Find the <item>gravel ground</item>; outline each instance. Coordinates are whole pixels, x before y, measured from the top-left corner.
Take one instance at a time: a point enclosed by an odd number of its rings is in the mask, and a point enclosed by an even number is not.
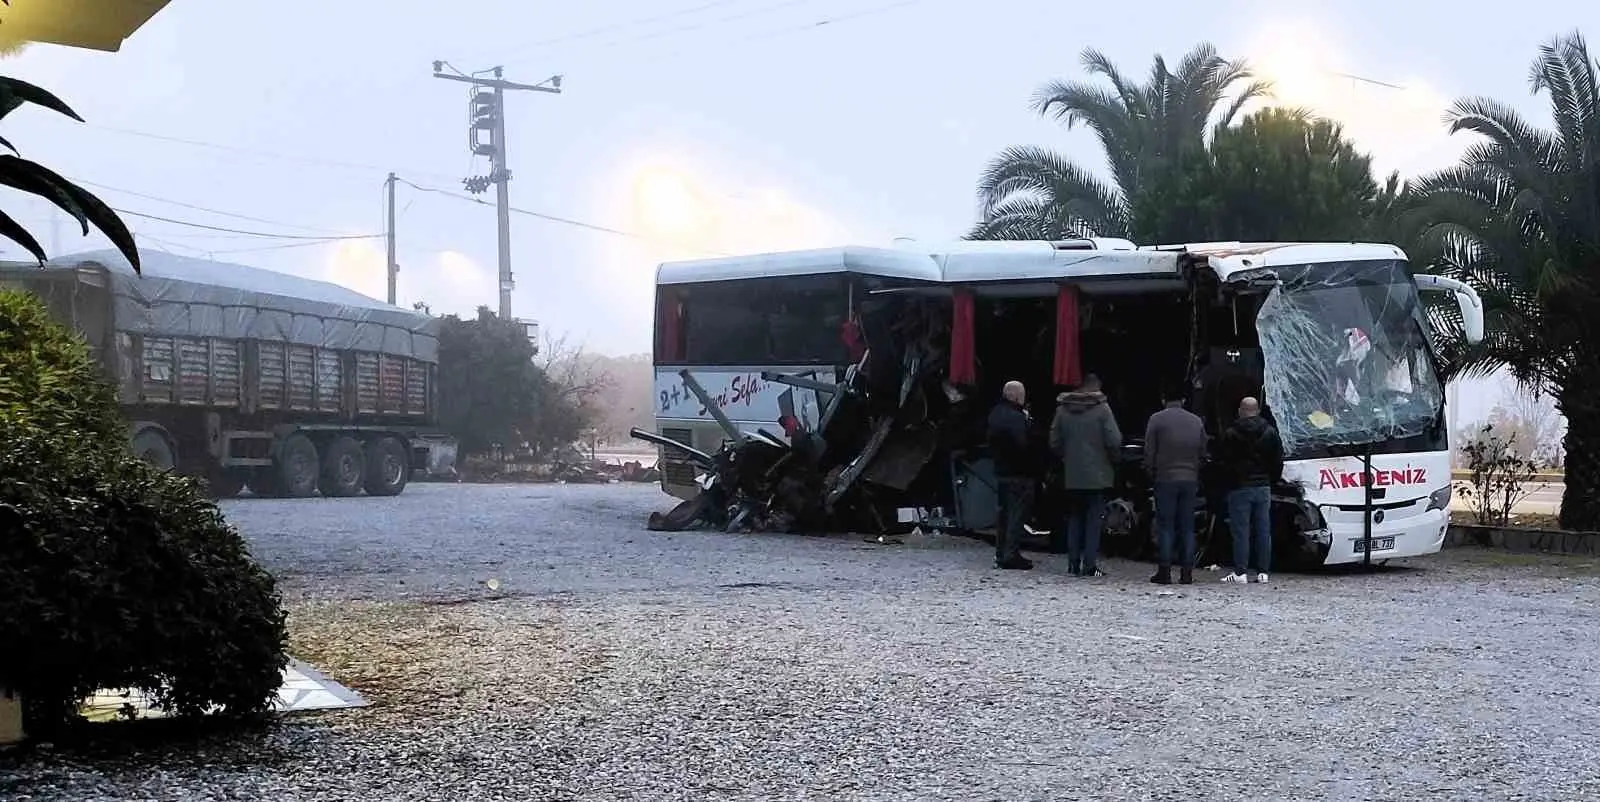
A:
[[[1211,581],[1165,593],[1143,581],[1149,567],[1110,561],[1111,578],[1072,581],[1053,557],[1032,573],[995,573],[983,544],[939,536],[879,547],[858,539],[645,532],[643,516],[666,501],[648,486],[416,486],[397,499],[238,501],[227,508],[261,559],[280,574],[293,612],[294,653],[368,696],[373,708],[297,717],[259,734],[27,755],[0,764],[0,799],[538,800],[1551,799],[1600,796],[1600,763],[1587,734],[1600,730],[1600,683],[1593,672],[1600,569],[1593,562],[1458,551],[1373,575],[1276,576],[1273,586],[1227,587]]]

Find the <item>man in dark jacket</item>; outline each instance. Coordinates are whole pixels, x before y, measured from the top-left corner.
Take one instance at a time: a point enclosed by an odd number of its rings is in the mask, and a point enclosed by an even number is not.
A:
[[[987,437],[999,489],[999,513],[996,531],[996,567],[1008,570],[1029,570],[1034,564],[1020,554],[1020,543],[1032,504],[1035,487],[1035,468],[1029,436],[1029,422],[1025,409],[1025,389],[1022,383],[1012,380],[1003,387],[1003,400],[993,408],[988,418]]]
[[[1271,537],[1270,498],[1271,486],[1281,474],[1284,455],[1282,443],[1277,430],[1260,415],[1261,407],[1256,398],[1246,397],[1240,401],[1237,420],[1222,434],[1217,453],[1233,482],[1228,498],[1228,513],[1233,540],[1234,570],[1222,581],[1242,584],[1250,581],[1249,572],[1255,572],[1254,582],[1268,582],[1271,559]]]
[[[1207,436],[1203,419],[1184,407],[1182,386],[1174,386],[1165,393],[1166,407],[1149,418],[1145,435],[1144,463],[1153,483],[1159,567],[1151,582],[1170,585],[1175,536],[1181,544],[1180,584],[1192,584],[1196,545],[1194,520],[1199,484],[1199,473],[1206,452]]]
[[[1069,569],[1074,576],[1094,577],[1100,573],[1097,564],[1107,491],[1115,485],[1115,469],[1122,444],[1120,430],[1101,390],[1100,380],[1093,374],[1087,374],[1077,390],[1058,395],[1058,407],[1051,425],[1049,437],[1052,450],[1062,462],[1066,509],[1064,526]]]

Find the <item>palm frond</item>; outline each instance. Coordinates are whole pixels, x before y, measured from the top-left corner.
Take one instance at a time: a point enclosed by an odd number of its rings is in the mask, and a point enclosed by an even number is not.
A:
[[[975,240],[1051,240],[1079,238],[1094,235],[1094,230],[1061,216],[1062,210],[1045,199],[1018,195],[1009,198],[988,212],[984,219],[978,222],[965,238]]]
[[[1089,171],[1054,151],[1036,146],[1020,146],[1007,149],[989,164],[980,179],[978,191],[981,214],[985,220],[1017,196],[1039,199],[1057,207],[1057,219],[1082,221],[1082,225],[1101,235],[1122,236],[1126,230],[1126,209],[1124,200],[1116,189],[1097,178]]]
[[[1597,128],[1596,114],[1600,114],[1600,93],[1597,89],[1596,64],[1589,56],[1585,41],[1575,32],[1542,45],[1538,57],[1530,68],[1530,84],[1534,93],[1545,92],[1549,95],[1556,129],[1562,141],[1571,149],[1577,150],[1576,156],[1586,151],[1592,155],[1595,151]]]
[[[1053,81],[1040,88],[1031,101],[1035,111],[1064,122],[1069,129],[1080,123],[1090,128],[1101,143],[1115,182],[1125,189],[1135,186],[1139,180],[1135,155],[1144,150],[1142,139],[1143,130],[1130,115],[1129,108],[1117,92],[1082,83]]]

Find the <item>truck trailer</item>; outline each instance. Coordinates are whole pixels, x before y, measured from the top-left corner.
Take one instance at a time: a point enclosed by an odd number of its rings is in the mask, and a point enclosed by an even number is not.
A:
[[[54,318],[82,334],[115,385],[133,453],[156,466],[203,479],[216,497],[232,497],[247,487],[254,495],[272,497],[398,495],[415,471],[448,472],[455,459],[455,441],[437,430],[438,322],[427,315],[394,307],[335,284],[239,265],[141,250],[142,276],[115,250],[57,258],[46,263],[0,263],[0,286],[27,289],[45,302]]]

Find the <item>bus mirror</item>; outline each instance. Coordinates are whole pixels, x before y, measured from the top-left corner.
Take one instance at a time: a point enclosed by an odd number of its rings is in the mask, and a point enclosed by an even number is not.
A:
[[[1430,274],[1416,274],[1414,278],[1419,290],[1426,291],[1451,292],[1455,297],[1462,320],[1463,332],[1468,343],[1475,344],[1482,342],[1485,335],[1485,324],[1483,307],[1481,298],[1471,286],[1451,278]]]
[[[1480,298],[1474,294],[1456,293],[1455,297],[1459,307],[1463,324],[1464,333],[1467,341],[1472,344],[1477,344],[1483,341],[1485,334],[1485,326],[1484,313]]]

